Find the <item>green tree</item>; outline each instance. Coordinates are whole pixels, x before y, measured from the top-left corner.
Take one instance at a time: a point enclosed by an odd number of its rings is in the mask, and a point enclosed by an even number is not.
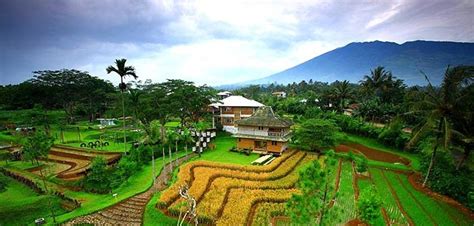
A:
[[[340,129],[335,124],[335,123],[329,120],[319,119],[310,119],[305,121],[298,127],[297,127],[293,137],[293,141],[292,145],[299,149],[314,152],[319,152],[325,150],[323,149],[334,147],[338,139],[337,133]]]
[[[127,85],[124,82],[124,78],[128,76],[130,76],[134,78],[135,79],[139,78],[138,77],[135,72],[135,68],[131,66],[126,66],[126,59],[116,59],[115,63],[115,67],[111,65],[106,68],[107,73],[109,74],[113,72],[119,75],[121,80],[119,87],[121,91],[122,103],[122,108],[123,126],[124,148],[125,153],[126,151],[126,132],[125,127],[126,129],[125,108],[125,100],[123,95],[125,90],[127,89]]]
[[[362,191],[360,196],[357,202],[357,209],[359,218],[369,224],[372,225],[377,218],[380,217],[380,207],[381,209],[382,202],[377,192],[374,187],[368,187],[363,190]]]
[[[109,170],[107,168],[107,163],[104,157],[98,156],[100,157],[95,157],[92,161],[90,170],[87,175],[83,180],[84,180],[84,186],[87,190],[95,192],[104,193],[110,191],[111,187],[111,183]]]
[[[408,145],[411,146],[419,141],[423,137],[427,135],[433,135],[434,137],[432,145],[433,147],[431,154],[430,162],[423,182],[424,187],[428,181],[434,166],[437,152],[440,147],[449,150],[452,139],[452,135],[454,131],[452,127],[452,115],[460,115],[458,106],[463,106],[465,99],[460,96],[463,85],[468,79],[472,81],[473,75],[472,71],[468,70],[464,67],[458,67],[452,68],[448,67],[445,73],[441,87],[437,88],[432,86],[429,79],[425,74],[425,77],[428,82],[428,86],[425,92],[423,102],[413,104],[413,113],[421,113],[424,117],[419,129],[414,133]]]
[[[287,208],[289,215],[295,224],[312,225],[314,224],[323,225],[325,215],[329,207],[331,199],[330,196],[332,189],[332,181],[330,176],[332,171],[335,170],[335,164],[334,153],[332,150],[327,152],[324,162],[324,167],[322,167],[319,161],[313,161],[310,166],[299,173],[299,178],[296,186],[301,190],[302,194],[293,194],[291,198],[287,203]]]
[[[45,133],[40,132],[36,132],[28,137],[23,145],[23,152],[26,159],[35,159],[37,164],[39,165],[39,158],[47,158],[49,152],[51,148],[54,143],[54,139]],[[40,174],[43,184],[46,193],[49,193],[44,173],[43,172],[43,166],[40,169]],[[54,222],[56,222],[54,210],[52,207],[51,199],[48,198],[48,205],[51,211],[52,216]]]

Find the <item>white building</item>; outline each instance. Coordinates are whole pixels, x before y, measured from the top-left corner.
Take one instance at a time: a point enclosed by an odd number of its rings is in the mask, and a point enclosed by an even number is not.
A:
[[[234,121],[249,117],[260,107],[264,105],[254,100],[248,99],[244,97],[240,96],[230,96],[210,105],[212,107],[212,111],[214,115],[213,120],[213,128],[216,122],[220,122],[223,126],[223,130],[233,133],[237,133],[237,127]]]

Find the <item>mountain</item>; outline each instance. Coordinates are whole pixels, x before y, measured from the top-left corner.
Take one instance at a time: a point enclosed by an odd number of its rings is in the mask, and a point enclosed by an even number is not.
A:
[[[403,79],[407,85],[422,85],[427,84],[421,71],[428,75],[433,84],[440,84],[442,80],[442,76],[448,65],[452,66],[461,65],[474,65],[474,43],[447,42],[433,41],[413,41],[400,44],[392,42],[372,41],[374,42],[351,43],[343,47],[336,49],[313,58],[305,62],[283,71],[261,79],[245,82],[239,85],[276,83],[283,84],[313,79],[313,81],[332,82],[336,80],[347,80],[356,83],[362,79],[364,75],[370,74],[370,70],[378,66],[383,66],[398,78]]]

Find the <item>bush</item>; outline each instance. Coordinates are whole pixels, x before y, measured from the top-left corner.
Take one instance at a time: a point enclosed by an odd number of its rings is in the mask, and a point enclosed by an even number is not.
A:
[[[367,171],[368,169],[368,161],[366,157],[362,156],[362,157],[357,158],[356,162],[357,166],[356,169],[358,173],[363,173]]]
[[[472,200],[469,199],[469,193],[474,193],[474,184],[471,182],[474,181],[474,174],[471,170],[466,167],[456,170],[452,159],[450,154],[445,152],[439,151],[436,158],[436,162],[434,166],[428,182],[429,186],[432,190],[451,197],[468,206],[470,206],[471,210],[473,209],[473,205]],[[431,155],[428,154],[422,157],[421,164],[421,168],[422,172],[426,173],[430,162]]]
[[[107,164],[106,160],[102,157],[97,157],[92,160],[92,165],[88,174],[83,180],[83,185],[85,190],[92,192],[99,193],[108,193],[111,189],[111,170],[107,169]]]
[[[359,218],[367,223],[372,224],[380,215],[380,210],[382,203],[374,187],[368,187],[363,190],[362,189],[361,195],[357,203],[357,207]]]

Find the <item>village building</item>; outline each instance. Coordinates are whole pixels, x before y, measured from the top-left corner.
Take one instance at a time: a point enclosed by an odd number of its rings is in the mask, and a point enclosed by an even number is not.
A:
[[[264,105],[254,100],[248,99],[244,97],[240,96],[230,96],[210,105],[212,111],[214,116],[213,119],[213,128],[218,122],[223,126],[223,130],[232,133],[236,133],[237,129],[235,121],[249,117],[256,111],[256,109]]]
[[[270,106],[264,106],[257,109],[255,113],[250,117],[244,119],[236,120],[238,130],[234,137],[238,138],[237,149],[250,149],[256,152],[274,154],[280,154],[287,149],[288,142],[291,136],[291,132],[290,127],[294,124],[289,120],[277,117]]]
[[[287,95],[286,92],[280,91],[278,92],[273,92],[272,95],[277,97],[280,98],[286,98]]]

